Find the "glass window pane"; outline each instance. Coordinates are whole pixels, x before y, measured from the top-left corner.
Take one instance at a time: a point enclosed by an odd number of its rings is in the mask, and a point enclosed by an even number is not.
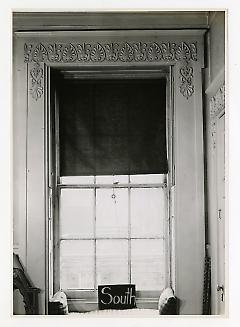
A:
[[[128,175],[105,175],[107,176],[102,175],[100,176],[96,176],[96,183],[99,184],[124,184],[128,183]]]
[[[164,244],[164,240],[143,239],[141,240],[131,240],[131,282],[136,285],[136,290],[162,290],[165,286],[165,267]]]
[[[94,184],[94,176],[63,176],[61,177],[60,178],[60,184],[66,184],[79,185]]]
[[[60,238],[73,238],[75,237],[80,238],[88,238],[93,237],[94,233],[94,189],[61,189],[60,204]]]
[[[143,175],[130,175],[130,182],[133,184],[156,184],[154,183],[158,184],[166,182],[165,181],[165,176],[167,175],[161,174],[147,174]]]
[[[96,240],[96,255],[97,285],[106,284],[114,284],[129,283],[128,272],[128,240]]]
[[[131,191],[131,237],[159,237],[164,235],[164,222],[166,215],[166,204],[165,189],[159,188],[132,188]]]
[[[90,240],[65,240],[60,242],[60,289],[94,289],[94,241]]]
[[[117,189],[97,189],[96,196],[96,233],[97,237],[112,237],[110,238],[119,237],[128,237],[128,189]]]

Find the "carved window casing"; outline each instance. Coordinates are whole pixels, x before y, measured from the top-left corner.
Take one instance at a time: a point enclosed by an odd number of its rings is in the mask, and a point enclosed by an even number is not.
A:
[[[215,150],[216,146],[216,120],[220,113],[221,114],[225,109],[225,84],[223,84],[218,90],[215,95],[211,97],[210,102],[210,110],[211,128],[211,132],[213,144],[213,147]]]
[[[171,67],[171,88],[169,96],[171,100],[169,107],[173,108],[174,124],[168,123],[174,131],[173,139],[175,147],[173,151],[176,164],[173,169],[175,175],[174,182],[175,201],[172,216],[176,215],[176,244],[174,256],[181,258],[172,269],[177,271],[175,278],[179,293],[186,300],[186,312],[192,312],[191,308],[198,308],[198,300],[193,292],[189,292],[189,288],[201,294],[202,286],[201,281],[203,262],[203,238],[199,231],[203,230],[203,195],[202,134],[202,70],[204,66],[203,45],[203,37],[204,31],[190,30],[182,31],[111,31],[47,32],[16,33],[16,50],[18,54],[15,66],[16,103],[14,104],[16,112],[23,111],[27,118],[26,137],[27,154],[25,194],[27,198],[25,215],[21,215],[23,222],[26,226],[26,237],[27,269],[32,279],[41,289],[40,298],[40,312],[44,312],[47,279],[46,270],[46,263],[48,259],[43,254],[46,248],[46,234],[39,232],[45,230],[49,212],[45,212],[51,192],[47,184],[48,155],[46,146],[47,114],[49,95],[49,79],[50,68],[58,68],[62,71],[67,71],[73,69],[85,72],[95,68],[103,72],[105,68],[119,68],[123,71],[157,70],[161,71],[161,67]],[[194,255],[200,259],[192,267],[192,257],[183,250],[187,247],[194,248]],[[184,238],[186,224],[193,237],[188,239]],[[188,291],[182,282],[187,278],[190,282]],[[190,196],[199,201],[188,201]],[[39,257],[38,266],[34,264]],[[186,180],[186,170],[189,174]],[[194,156],[193,160],[187,159]]]
[[[36,100],[42,96],[43,92],[42,81],[43,75],[43,71],[38,63],[83,63],[120,62],[126,63],[135,62],[152,62],[167,63],[181,61],[182,65],[179,71],[179,76],[181,81],[180,88],[181,93],[187,100],[194,92],[194,86],[193,82],[194,72],[191,62],[197,61],[197,42],[188,43],[184,42],[175,43],[173,42],[160,43],[154,42],[124,42],[120,43],[66,43],[39,43],[35,45],[30,43],[25,43],[24,48],[24,57],[26,63],[34,62],[34,65],[30,72],[31,78],[31,91],[32,97]]]

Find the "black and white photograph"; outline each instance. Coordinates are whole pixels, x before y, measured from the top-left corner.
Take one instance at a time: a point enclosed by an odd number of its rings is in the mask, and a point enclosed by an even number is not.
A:
[[[13,12],[13,128],[14,184],[13,193],[14,209],[13,248],[14,264],[13,268],[14,314],[58,314],[104,316],[124,315],[137,317],[141,315],[224,315],[226,310],[225,239],[225,11],[174,12],[90,12]]]
[[[229,180],[228,143],[229,135],[228,32],[229,12],[225,7],[196,9],[187,8],[163,10],[112,10],[63,10],[57,7],[41,10],[27,8],[11,9],[11,148],[11,254],[11,293],[10,297],[12,318],[44,316],[82,322],[82,318],[153,318],[161,324],[161,318],[196,317],[228,318],[230,297],[229,284],[229,209],[228,196]]]

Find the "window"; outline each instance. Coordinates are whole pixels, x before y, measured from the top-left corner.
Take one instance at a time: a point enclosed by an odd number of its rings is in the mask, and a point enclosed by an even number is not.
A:
[[[70,289],[97,290],[97,285],[110,284],[133,283],[137,285],[139,290],[161,290],[165,285],[165,236],[167,209],[167,199],[165,179],[165,175],[154,175],[138,176],[138,181],[134,183],[136,176],[120,176],[119,180],[127,179],[125,184],[117,182],[118,176],[97,176],[91,184],[60,184],[59,218],[60,242],[60,289]],[[152,184],[146,182],[146,176],[152,178]],[[113,179],[112,185],[108,180]],[[69,180],[64,177],[65,183]],[[101,185],[98,180],[102,181]]]
[[[168,199],[168,171],[166,137],[166,78],[159,79],[105,80],[76,81],[63,81],[59,93],[59,105],[57,109],[56,140],[59,145],[56,150],[56,169],[58,198],[55,219],[55,237],[58,245],[55,254],[55,280],[56,288],[62,288],[70,297],[74,294],[81,298],[81,294],[90,294],[96,298],[97,285],[129,283],[136,284],[137,296],[153,296],[154,292],[158,294],[168,283]]]

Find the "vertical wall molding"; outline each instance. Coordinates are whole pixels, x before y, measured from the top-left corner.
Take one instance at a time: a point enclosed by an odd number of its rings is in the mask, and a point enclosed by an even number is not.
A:
[[[26,270],[34,285],[41,289],[39,300],[39,312],[45,314],[46,278],[46,272],[45,268],[46,264],[46,209],[45,160],[45,131],[46,127],[45,120],[45,95],[43,92],[45,79],[44,72],[45,74],[44,63],[38,63],[32,62],[28,64],[28,90],[26,90],[28,94],[28,109],[27,132],[27,226],[27,265]]]
[[[208,158],[207,174],[208,180],[208,217],[210,251],[209,254],[211,258],[211,314],[219,314],[218,301],[219,301],[217,292],[218,274],[218,202],[218,193],[219,191],[217,183],[217,171],[218,149],[218,122],[220,118],[225,112],[225,93],[224,70],[223,68],[211,83],[206,92],[208,113],[207,113],[208,121],[207,119],[208,129],[208,148],[207,146]]]

